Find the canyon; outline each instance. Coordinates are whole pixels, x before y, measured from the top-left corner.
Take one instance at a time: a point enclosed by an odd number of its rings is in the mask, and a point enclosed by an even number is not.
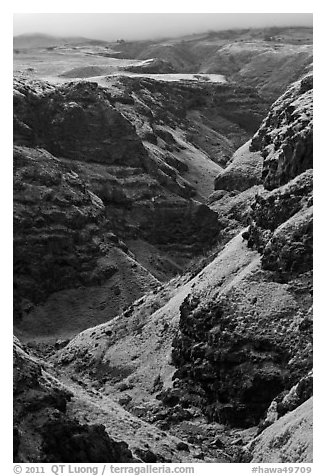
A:
[[[312,462],[312,294],[313,114],[312,31],[308,28],[289,28],[231,30],[157,41],[108,43],[80,38],[56,38],[43,35],[16,37],[14,43],[14,431],[14,460],[18,462],[230,462]]]

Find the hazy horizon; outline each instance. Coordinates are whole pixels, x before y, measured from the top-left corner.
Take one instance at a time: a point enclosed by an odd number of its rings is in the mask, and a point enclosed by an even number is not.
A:
[[[183,36],[183,35],[203,33],[212,30],[221,30],[243,28],[284,27],[300,26],[313,27],[313,13],[170,13],[43,13],[29,13],[27,14],[14,14],[13,23],[14,36],[25,34],[41,34],[53,36],[64,36],[68,37],[81,36],[101,40],[114,41],[120,38],[128,40],[141,40]]]

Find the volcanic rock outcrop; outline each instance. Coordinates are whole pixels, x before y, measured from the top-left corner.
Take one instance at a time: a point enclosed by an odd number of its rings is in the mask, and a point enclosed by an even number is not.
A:
[[[251,142],[251,151],[261,151],[264,159],[262,176],[265,188],[269,190],[279,187],[306,170],[312,168],[313,160],[312,98],[313,92],[313,78],[311,74],[298,81],[281,96],[273,105],[270,112],[254,137]]]
[[[43,149],[33,149],[25,147],[14,147],[14,192],[15,196],[14,215],[14,260],[15,287],[22,294],[28,296],[32,302],[38,302],[52,292],[66,287],[89,282],[89,284],[103,281],[104,277],[109,277],[118,270],[113,267],[104,267],[96,273],[96,260],[105,254],[100,251],[100,241],[104,239],[104,205],[99,198],[87,190],[83,181],[59,160]]]
[[[265,189],[270,191],[257,196],[256,202],[253,206],[252,221],[248,233],[248,244],[257,248],[262,255],[262,268],[273,271],[277,274],[279,279],[287,280],[296,274],[312,270],[312,167],[313,163],[312,148],[313,131],[312,126],[312,76],[307,76],[295,83],[273,106],[270,113],[253,139],[251,145],[253,149],[260,149],[264,157],[263,171],[262,176]]]
[[[15,85],[14,103],[15,109],[15,142],[25,145],[43,147],[56,156],[100,163],[115,164],[123,162],[127,166],[141,166],[145,153],[140,140],[130,123],[126,120],[112,107],[104,90],[97,87],[97,84],[89,83],[73,83],[54,88],[47,84],[38,84],[33,88],[18,80]],[[24,134],[25,130],[31,131],[30,136]]]
[[[129,303],[140,295],[158,284],[157,280],[136,261],[126,245],[112,231],[112,227],[105,215],[105,208],[101,199],[89,190],[83,180],[65,164],[45,150],[15,146],[14,153],[14,294],[15,324],[22,327],[31,334],[45,333],[57,330],[63,325],[63,329],[78,330],[78,322],[60,322],[58,304],[54,302],[43,314],[34,316],[34,312],[38,313],[37,305],[43,303],[54,293],[70,289],[79,289],[79,297],[70,295],[62,298],[72,303],[76,298],[85,302],[85,288],[93,287],[93,301],[95,288],[111,283],[106,292],[97,298],[102,304],[103,313],[110,305],[114,313],[119,307],[119,298],[125,306],[124,294],[130,285],[134,287],[126,292]],[[129,269],[128,278],[123,287],[116,280],[125,268]],[[110,299],[111,293],[117,299],[113,303]],[[80,326],[87,325],[85,321],[81,317]]]

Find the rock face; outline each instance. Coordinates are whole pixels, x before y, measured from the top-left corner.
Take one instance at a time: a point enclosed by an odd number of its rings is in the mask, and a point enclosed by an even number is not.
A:
[[[312,206],[312,170],[308,170],[285,185],[270,192],[265,192],[257,196],[253,205],[252,218],[253,219],[248,231],[248,245],[256,247],[262,253],[262,268],[273,271],[279,280],[286,280],[296,275],[312,269],[313,249],[312,227],[313,223]]]
[[[263,181],[265,189],[270,191],[257,196],[256,202],[253,206],[252,221],[248,233],[248,245],[257,247],[262,255],[262,268],[274,271],[279,280],[286,280],[297,274],[312,270],[312,126],[312,76],[306,76],[291,87],[273,106],[269,114],[254,138],[252,142],[252,149],[260,148],[264,157],[263,168]]]
[[[16,133],[14,137],[17,143],[33,146],[43,147],[56,156],[88,161],[111,164],[117,164],[122,163],[127,166],[141,166],[142,160],[146,154],[141,142],[130,123],[119,114],[111,105],[109,101],[110,95],[106,94],[105,90],[98,88],[97,84],[88,82],[76,84],[72,83],[59,87],[54,88],[43,84],[43,91],[39,93],[40,85],[36,90],[21,82],[16,82],[15,86],[16,90],[14,97]],[[24,134],[25,130],[30,132],[29,136]]]
[[[179,369],[176,373],[173,393],[186,405],[193,404],[198,405],[211,419],[237,426],[250,426],[258,424],[273,397],[292,385],[311,368],[311,329],[307,328],[303,331],[306,315],[302,315],[298,300],[283,286],[268,281],[269,277],[256,270],[250,277],[238,284],[237,288],[229,291],[226,296],[219,296],[203,305],[201,296],[186,298],[180,309],[180,332],[173,344],[173,361]],[[267,299],[267,292],[275,294],[271,299]],[[293,328],[290,333],[287,326]]]
[[[111,255],[123,254],[126,260],[131,259],[126,245],[112,233],[110,223],[105,216],[105,208],[102,201],[86,187],[85,182],[65,164],[45,150],[22,147],[14,147],[14,270],[15,316],[17,320],[32,311],[34,306],[44,301],[53,293],[61,290],[89,286],[98,286],[110,280],[120,270]],[[143,283],[143,292],[158,282],[147,272],[147,284]]]
[[[96,240],[100,240],[104,215],[104,206],[101,200],[86,189],[85,184],[69,169],[47,151],[40,149],[32,149],[24,147],[14,147],[14,193],[15,197],[14,212],[14,288],[16,289],[15,304],[19,315],[22,311],[18,296],[35,304],[53,292],[64,288],[103,280],[111,276],[118,270],[113,267],[95,271],[97,259],[104,254]],[[79,254],[74,253],[78,249]]]
[[[312,76],[306,76],[295,84],[272,106],[271,111],[252,141],[252,148],[261,150],[264,157],[263,170],[263,182],[266,189],[271,191],[258,195],[253,206],[252,219],[248,234],[248,245],[256,247],[262,255],[262,268],[274,271],[280,279],[286,280],[295,273],[301,273],[312,269],[312,111]]]
[[[264,158],[263,170],[262,175],[265,188],[271,190],[284,184],[306,170],[312,168],[313,152],[312,102],[313,86],[313,80],[312,75],[308,75],[298,81],[281,96],[273,105],[270,112],[252,140],[251,145],[251,150],[256,151],[260,150]]]

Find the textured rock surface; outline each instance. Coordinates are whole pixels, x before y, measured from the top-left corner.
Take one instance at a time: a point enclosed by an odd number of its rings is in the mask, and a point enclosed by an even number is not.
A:
[[[257,248],[262,255],[262,265],[264,269],[274,271],[277,279],[285,281],[295,275],[312,269],[313,249],[313,241],[312,226],[313,222],[312,209],[312,171],[308,170],[285,185],[270,192],[266,192],[257,195],[255,202],[252,206],[253,210],[251,215],[252,219],[249,229],[245,236],[248,240],[248,245]]]
[[[207,203],[213,210],[217,212],[222,225],[225,225],[222,232],[224,233],[233,228],[238,229],[251,223],[250,219],[252,211],[252,205],[256,202],[256,197],[263,189],[262,185],[251,187],[239,193],[236,191],[232,191],[218,190],[209,196]]]
[[[290,388],[295,382],[311,368],[311,329],[304,329],[302,323],[306,316],[299,299],[294,296],[288,287],[271,282],[268,275],[264,275],[258,268],[227,293],[205,302],[202,296],[192,296],[186,299],[180,309],[180,332],[174,341],[173,361],[179,369],[175,375],[175,395],[185,404],[198,404],[211,419],[237,426],[251,426],[257,424],[267,408],[271,399],[286,388]],[[189,391],[190,397],[186,396]]]
[[[47,151],[40,149],[31,149],[24,147],[16,147],[14,151],[14,263],[15,285],[18,293],[36,303],[43,299],[52,292],[79,284],[100,282],[113,275],[118,270],[113,267],[104,268],[96,273],[96,261],[104,254],[99,247],[103,232],[104,206],[101,200],[85,188],[84,182]]]
[[[313,130],[312,121],[313,105],[312,101],[313,87],[313,80],[312,75],[308,75],[298,81],[290,88],[273,105],[268,115],[251,142],[251,150],[256,151],[260,150],[264,158],[262,177],[265,188],[269,190],[283,185],[307,169],[312,169],[313,153]]]
[[[103,285],[122,271],[122,261],[134,263],[138,276],[137,292],[131,298],[135,298],[158,283],[156,279],[133,260],[125,244],[112,233],[110,223],[105,216],[105,208],[103,202],[87,188],[85,182],[65,164],[43,149],[33,149],[25,147],[14,147],[14,271],[15,315],[18,319],[31,313],[35,305],[45,301],[52,293],[68,289]]]
[[[262,255],[262,268],[274,271],[277,279],[285,281],[295,275],[312,270],[312,110],[312,76],[308,75],[294,84],[272,107],[271,111],[252,141],[252,148],[261,150],[264,158],[263,167],[263,181],[265,189],[273,191],[258,194],[253,205],[252,221],[247,235],[248,245],[256,247]]]
[[[132,166],[140,166],[146,153],[139,138],[131,124],[112,107],[109,101],[110,95],[98,87],[96,83],[72,83],[59,87],[52,87],[45,83],[28,85],[18,80],[15,84],[14,102],[15,110],[15,131],[14,138],[16,142],[26,145],[42,147],[55,155],[75,159],[111,164],[121,164]],[[31,133],[25,134],[25,129]]]

